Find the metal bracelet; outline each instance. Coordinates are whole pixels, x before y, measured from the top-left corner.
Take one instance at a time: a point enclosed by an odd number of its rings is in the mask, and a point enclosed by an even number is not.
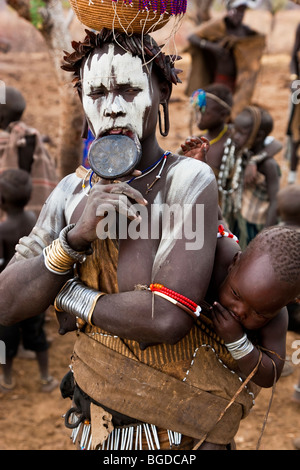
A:
[[[67,254],[73,258],[75,262],[83,263],[86,260],[87,254],[91,254],[90,249],[89,251],[81,252],[76,251],[72,249],[69,245],[67,240],[67,236],[68,232],[74,228],[76,224],[71,224],[66,226],[66,227],[62,229],[59,235],[59,240],[61,244],[62,247]]]
[[[43,250],[43,254],[45,267],[51,272],[55,274],[64,275],[71,272],[73,266],[75,262],[73,258],[66,253],[61,246],[59,239],[55,239],[49,246],[46,246]]]
[[[56,310],[66,312],[74,315],[82,319],[87,323],[91,324],[91,318],[94,311],[97,300],[105,294],[94,289],[88,287],[77,278],[74,278],[67,281],[62,288],[56,297],[54,304]]]
[[[254,348],[254,347],[251,341],[250,341],[245,333],[242,338],[234,342],[230,343],[225,343],[225,345],[233,358],[233,359],[238,360],[242,358],[251,352]]]

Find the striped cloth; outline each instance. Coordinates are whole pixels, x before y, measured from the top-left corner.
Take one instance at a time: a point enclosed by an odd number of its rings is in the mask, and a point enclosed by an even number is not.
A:
[[[237,364],[232,358],[223,342],[214,331],[212,323],[203,310],[198,320],[187,335],[174,345],[164,344],[152,345],[141,351],[139,343],[133,340],[128,340],[111,334],[103,329],[86,324],[78,338],[75,344],[73,368],[78,385],[89,395],[100,403],[114,410],[113,403],[101,401],[108,398],[98,390],[99,396],[93,396],[94,384],[99,384],[103,379],[102,374],[106,377],[108,372],[98,368],[97,372],[101,376],[94,375],[89,357],[89,353],[96,360],[97,366],[101,368],[96,359],[97,351],[101,352],[103,348],[119,358],[125,358],[133,364],[140,364],[167,377],[175,379],[180,383],[190,383],[197,388],[226,399],[231,399],[240,386],[241,380],[238,373]],[[82,264],[77,267],[80,279],[88,286],[110,294],[118,292],[117,278],[118,250],[118,241],[108,239],[102,240],[98,239],[93,245],[93,254]],[[237,421],[224,424],[224,430],[221,424],[222,420],[214,431],[210,433],[209,442],[227,444],[234,435],[239,425],[240,415]],[[241,405],[242,415],[246,416],[253,405],[253,399],[259,388],[252,384],[248,384],[239,396],[237,402]],[[139,398],[133,396],[132,401],[136,400],[135,406],[131,413],[126,413],[127,409],[118,411],[133,418],[140,419],[135,416],[136,408],[141,406]],[[120,361],[114,378],[110,376],[110,380],[118,386],[118,374],[122,373],[122,367]],[[80,348],[83,339],[86,350],[84,355]],[[119,403],[123,403],[121,390]],[[159,416],[154,417],[159,422]],[[232,434],[228,442],[229,433]],[[190,418],[186,416],[187,423]],[[108,387],[107,377],[105,382]],[[150,421],[159,426],[155,421]],[[88,378],[86,374],[92,374]]]

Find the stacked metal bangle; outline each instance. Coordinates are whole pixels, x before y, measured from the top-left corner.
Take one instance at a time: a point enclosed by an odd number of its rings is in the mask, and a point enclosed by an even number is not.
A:
[[[242,338],[234,342],[230,343],[225,343],[225,345],[233,358],[233,359],[238,360],[242,358],[251,352],[254,348],[254,347],[251,341],[250,341],[245,333]]]
[[[75,315],[87,323],[92,324],[91,319],[98,299],[105,294],[97,291],[88,287],[77,278],[74,278],[67,281],[56,297],[54,304],[56,310],[66,312]]]
[[[46,268],[51,272],[55,274],[65,275],[71,271],[71,269],[75,262],[75,260],[65,252],[61,246],[59,239],[56,239],[48,246],[43,249],[44,261]]]

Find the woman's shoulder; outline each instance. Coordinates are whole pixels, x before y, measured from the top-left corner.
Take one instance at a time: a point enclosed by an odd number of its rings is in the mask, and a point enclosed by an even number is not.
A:
[[[188,157],[180,156],[175,154],[172,158],[171,162],[168,168],[166,180],[166,188],[168,192],[168,198],[172,200],[178,200],[182,202],[187,201],[191,203],[195,202],[200,194],[215,180],[216,182],[214,174],[210,166],[203,162]]]
[[[211,179],[215,176],[211,168],[207,163],[188,157],[176,154],[173,153],[168,172],[172,176],[181,173],[181,178],[183,179],[187,178],[188,180],[198,178],[199,176],[204,177]]]

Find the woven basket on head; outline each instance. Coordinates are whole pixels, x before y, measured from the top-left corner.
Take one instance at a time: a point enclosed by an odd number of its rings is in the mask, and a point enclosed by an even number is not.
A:
[[[94,30],[99,31],[103,28],[119,31],[124,31],[128,34],[137,33],[144,33],[157,30],[164,26],[172,16],[179,16],[185,13],[186,9],[187,0],[70,0],[71,5],[80,22]]]

